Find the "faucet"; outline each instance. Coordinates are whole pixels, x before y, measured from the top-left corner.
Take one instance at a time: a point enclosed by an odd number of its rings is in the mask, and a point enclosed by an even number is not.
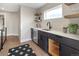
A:
[[[50,30],[52,28],[51,23],[52,22],[47,22],[48,30]]]

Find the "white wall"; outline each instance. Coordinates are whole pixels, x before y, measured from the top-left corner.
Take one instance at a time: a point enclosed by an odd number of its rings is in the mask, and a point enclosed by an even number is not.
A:
[[[21,39],[20,37],[21,41],[21,42],[25,42],[26,41],[31,40],[31,33],[30,28],[34,26],[34,22],[33,19],[34,21],[34,16],[35,10],[31,8],[23,6],[21,6],[20,13],[20,17],[21,29],[21,34],[20,32],[21,35]]]
[[[7,28],[7,34],[8,36],[12,35],[17,36],[19,35],[19,20],[20,22],[19,17],[19,13],[17,12],[0,12],[0,14],[3,14],[5,18],[5,25]]]

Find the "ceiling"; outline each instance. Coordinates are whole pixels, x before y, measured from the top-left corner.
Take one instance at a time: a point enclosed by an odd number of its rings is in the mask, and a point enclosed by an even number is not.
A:
[[[41,7],[47,3],[24,3],[21,5],[29,6],[27,7],[35,8],[36,9]]]
[[[25,6],[36,9],[41,7],[47,3],[0,3],[0,11],[6,11],[11,12],[15,12],[19,10],[20,6]]]

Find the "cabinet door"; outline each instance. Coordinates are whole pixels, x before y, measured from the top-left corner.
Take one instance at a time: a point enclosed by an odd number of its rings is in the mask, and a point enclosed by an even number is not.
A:
[[[38,44],[42,49],[43,47],[42,37],[43,36],[39,34]]]
[[[69,56],[70,54],[70,50],[69,52],[68,47],[62,44],[61,43],[60,50],[60,55],[63,56]]]
[[[48,39],[47,34],[40,31],[37,33],[39,33],[38,36],[38,43],[41,48],[45,51],[47,52],[48,50]]]
[[[62,37],[60,40],[60,42],[66,45],[74,48],[79,50],[79,45],[78,47],[79,43],[79,40],[75,40],[70,38]]]
[[[48,37],[43,35],[42,38],[42,46],[44,47],[42,47],[47,53],[48,51]]]
[[[61,44],[60,49],[60,55],[63,56],[79,56],[79,51],[70,47],[63,44]]]
[[[38,43],[39,47],[43,48],[42,47],[42,40],[41,35],[41,31],[38,30]]]

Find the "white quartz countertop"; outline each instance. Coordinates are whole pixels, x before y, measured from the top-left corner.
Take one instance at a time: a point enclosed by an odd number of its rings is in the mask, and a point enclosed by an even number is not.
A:
[[[75,34],[65,33],[60,31],[52,30],[50,31],[44,30],[40,28],[32,28],[34,29],[42,31],[49,33],[54,34],[65,37],[70,38],[75,40],[79,40],[79,35]]]

